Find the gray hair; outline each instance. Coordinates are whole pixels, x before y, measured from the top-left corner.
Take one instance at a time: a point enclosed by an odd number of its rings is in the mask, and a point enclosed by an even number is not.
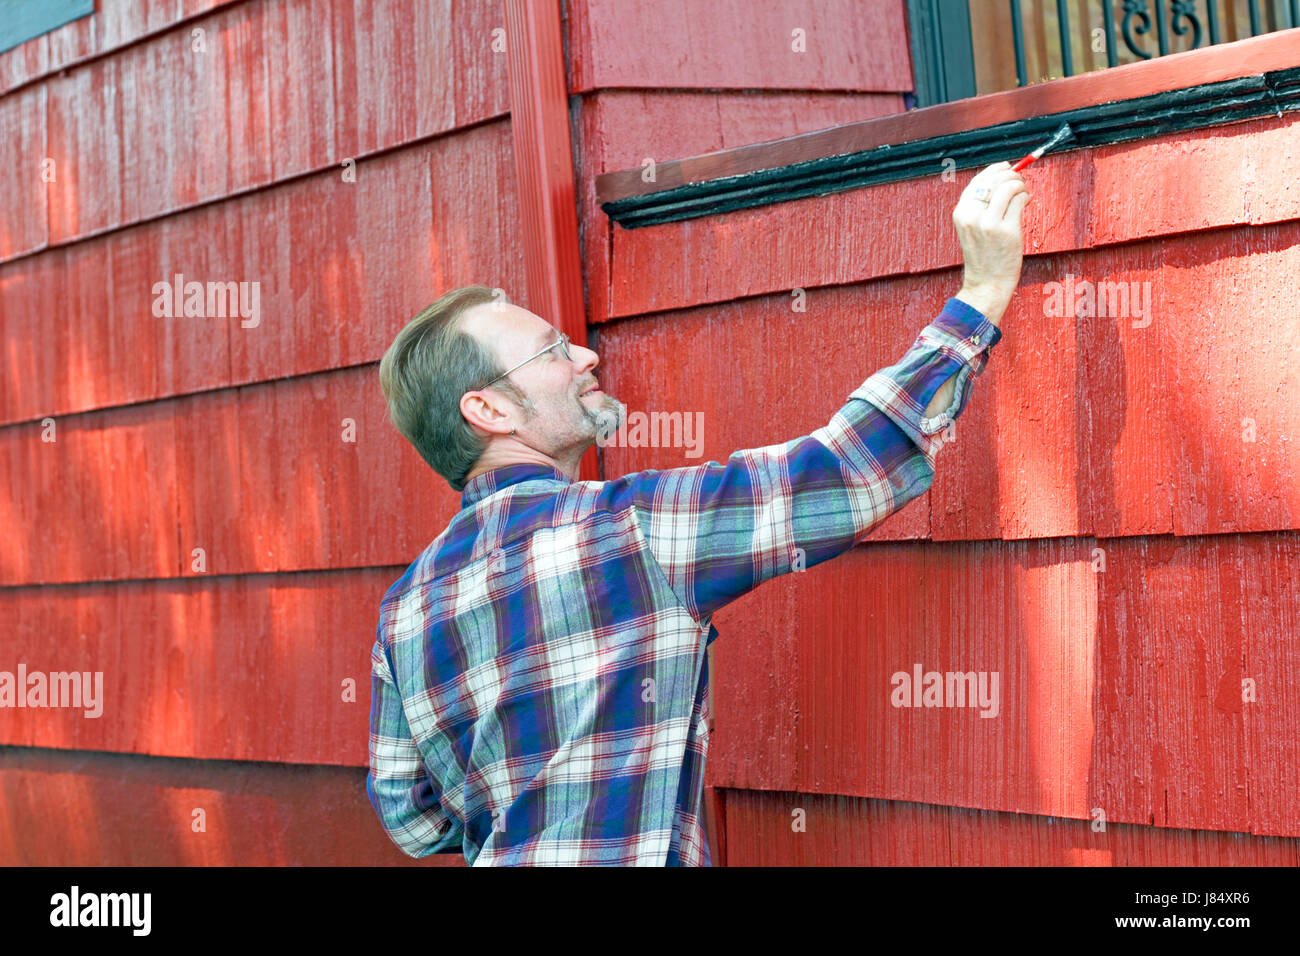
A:
[[[379,380],[393,424],[408,439],[427,463],[457,491],[463,491],[466,477],[488,444],[489,438],[476,433],[459,410],[460,398],[468,391],[476,390],[504,372],[496,356],[473,336],[460,329],[460,319],[471,307],[506,300],[503,293],[482,285],[469,285],[449,291],[412,318],[396,337],[380,361]],[[528,412],[535,408],[507,378],[493,385]]]

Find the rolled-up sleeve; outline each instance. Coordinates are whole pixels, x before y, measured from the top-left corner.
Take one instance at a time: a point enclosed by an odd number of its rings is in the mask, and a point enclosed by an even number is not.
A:
[[[878,524],[929,489],[934,477],[934,461],[943,442],[933,435],[959,415],[970,397],[970,377],[984,371],[989,348],[999,340],[1001,331],[974,308],[951,298],[934,322],[925,327],[901,361],[868,377],[824,428],[782,444],[737,451],[727,461],[677,469],[641,471],[604,484],[610,508],[634,507],[649,547],[677,595],[697,621],[706,621],[715,611],[777,575],[811,567],[850,549]],[[933,395],[953,374],[957,376],[953,403],[937,420],[922,417]]]

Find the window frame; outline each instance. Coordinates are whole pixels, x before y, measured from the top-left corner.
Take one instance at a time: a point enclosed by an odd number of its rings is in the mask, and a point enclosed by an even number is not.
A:
[[[907,9],[915,88],[914,98],[916,107],[924,107],[976,96],[977,88],[973,52],[973,44],[968,0],[908,0]]]
[[[907,0],[907,9],[915,91],[908,106],[924,107],[954,102],[979,95],[974,59],[969,0]],[[1300,17],[1300,4],[1292,0],[1260,0],[1269,5],[1271,17]],[[1195,49],[1179,52],[1188,53],[1293,29],[1294,25],[1249,37],[1212,43],[1208,34],[1205,43]],[[1017,56],[1017,73],[1024,73],[1023,50],[1012,37],[1010,53]],[[1113,65],[1086,72],[1069,72],[1069,77],[1086,75],[1133,64]],[[1156,22],[1160,29],[1162,42],[1170,12],[1166,10]],[[1197,16],[1211,19],[1198,1],[1195,12]],[[1168,0],[1153,0],[1154,15]],[[1119,44],[1119,25],[1114,23],[1114,46]],[[1010,89],[1018,89],[1041,84],[1027,82]],[[1153,53],[1145,62],[1161,58],[1161,54]],[[984,2],[1006,3],[1010,0],[980,0]],[[1221,0],[1205,0],[1206,4],[1217,5]],[[1103,3],[1113,5],[1113,0],[1097,0]],[[1178,55],[1172,52],[1162,56]]]

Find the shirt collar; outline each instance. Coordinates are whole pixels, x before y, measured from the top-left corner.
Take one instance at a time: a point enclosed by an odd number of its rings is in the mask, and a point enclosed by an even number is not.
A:
[[[544,479],[560,481],[567,484],[574,482],[571,477],[554,466],[539,463],[530,462],[503,466],[479,474],[466,483],[463,489],[461,507],[468,507],[496,492],[512,485],[531,480]]]

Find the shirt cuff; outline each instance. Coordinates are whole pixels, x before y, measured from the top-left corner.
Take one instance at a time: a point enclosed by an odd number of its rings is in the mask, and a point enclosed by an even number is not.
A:
[[[1001,329],[977,309],[955,298],[950,298],[937,318],[922,330],[908,352],[898,363],[875,373],[849,396],[864,399],[877,407],[900,426],[932,463],[942,442],[934,437],[958,418],[969,399],[973,385],[972,376],[982,375],[990,355],[989,351],[1002,337]],[[955,375],[954,394],[949,407],[933,417],[925,417],[924,413],[934,395],[945,382]]]

